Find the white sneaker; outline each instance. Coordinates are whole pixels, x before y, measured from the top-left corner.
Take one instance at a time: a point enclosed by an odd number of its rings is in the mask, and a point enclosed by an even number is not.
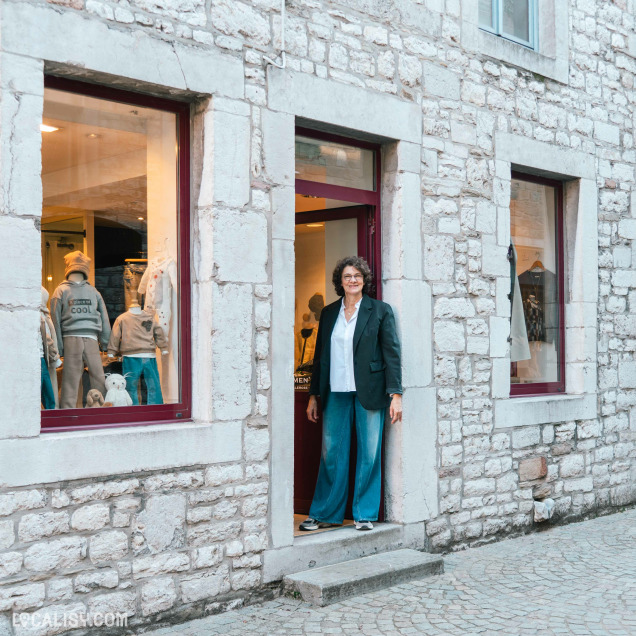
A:
[[[322,522],[309,517],[305,521],[301,522],[299,526],[299,530],[304,531],[312,531],[316,530],[320,528],[327,528],[337,524]]]
[[[355,526],[356,530],[364,531],[368,531],[373,529],[373,525],[371,521],[363,520],[359,520],[361,521],[355,521]]]

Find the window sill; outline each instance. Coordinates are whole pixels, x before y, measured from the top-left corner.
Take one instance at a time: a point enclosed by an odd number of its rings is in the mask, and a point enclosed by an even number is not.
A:
[[[574,420],[594,419],[597,414],[597,397],[596,393],[577,395],[554,395],[526,397],[521,396],[495,400],[495,429],[504,429]]]
[[[182,423],[46,434],[31,438],[4,439],[0,441],[0,487],[14,487],[107,476],[124,475],[146,471],[240,460],[242,451],[241,422],[232,422],[214,423]]]
[[[477,48],[482,54],[557,81],[567,84],[569,76],[568,62],[567,58],[562,59],[549,57],[524,45],[512,41],[478,28],[477,37]]]

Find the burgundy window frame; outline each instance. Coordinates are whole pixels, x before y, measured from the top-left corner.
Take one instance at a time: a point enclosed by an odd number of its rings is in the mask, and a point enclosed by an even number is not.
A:
[[[510,382],[510,397],[517,397],[541,396],[553,394],[565,394],[566,369],[565,356],[565,322],[564,255],[563,182],[555,180],[514,171],[510,174],[512,179],[548,186],[554,188],[556,201],[555,210],[555,247],[557,254],[558,316],[559,325],[558,332],[559,336],[558,351],[558,381],[552,382],[525,383],[519,384]],[[517,364],[511,361],[511,377],[513,370],[513,365]]]
[[[372,212],[369,212],[369,207],[365,208],[368,220],[365,241],[359,231],[358,240],[359,250],[366,242],[369,267],[372,273],[374,297],[381,300],[381,246],[377,236],[380,231],[381,205],[381,148],[379,144],[303,127],[297,125],[294,133],[298,136],[308,137],[318,141],[325,141],[374,151],[374,190],[358,189],[295,178],[295,193],[349,202],[372,207]],[[360,208],[350,207],[356,212],[347,213],[347,208],[337,208],[330,213],[329,209],[314,212],[296,213],[296,223],[343,218],[350,218],[361,215]],[[301,215],[316,215],[312,217],[303,216],[304,221],[300,220]]]
[[[41,433],[134,426],[140,426],[188,421],[191,417],[191,344],[190,327],[191,323],[190,254],[190,104],[163,98],[55,76],[45,75],[44,87],[112,101],[170,112],[176,114],[177,132],[177,229],[178,233],[179,327],[180,344],[179,369],[180,402],[172,404],[87,409],[41,410]]]

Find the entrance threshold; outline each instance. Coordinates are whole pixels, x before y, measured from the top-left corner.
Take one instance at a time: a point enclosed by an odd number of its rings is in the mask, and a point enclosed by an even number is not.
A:
[[[307,515],[294,514],[294,537],[307,536],[305,535],[332,531],[340,529],[349,526],[353,526],[354,522],[352,519],[345,519],[341,525],[325,528],[319,528],[318,530],[310,531],[304,531],[299,529],[300,523],[306,519]]]
[[[285,575],[356,559],[361,557],[404,548],[411,548],[425,550],[427,546],[424,521],[412,524],[378,523],[372,531],[361,532],[356,530],[354,526],[341,527],[322,533],[309,532],[293,538],[293,544],[276,549],[265,550],[263,561],[264,582],[280,581]]]

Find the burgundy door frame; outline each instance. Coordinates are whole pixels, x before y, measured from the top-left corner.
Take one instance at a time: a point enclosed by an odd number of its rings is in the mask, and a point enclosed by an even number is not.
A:
[[[381,225],[381,145],[369,142],[361,141],[333,134],[301,127],[296,127],[296,135],[375,151],[374,191],[346,187],[299,179],[295,180],[295,194],[307,195],[373,206],[367,229],[368,261],[373,277],[376,298],[381,299],[382,294],[381,285],[381,247],[379,238]],[[330,212],[326,209],[325,214]]]
[[[167,111],[176,114],[178,150],[177,161],[178,182],[177,223],[179,254],[178,264],[180,354],[179,358],[180,402],[174,404],[152,405],[90,409],[43,410],[41,414],[41,429],[43,433],[102,428],[151,425],[159,423],[182,422],[191,419],[191,342],[190,329],[191,325],[190,260],[190,104],[85,82],[47,75],[44,79],[44,87],[132,105]]]
[[[373,275],[372,296],[381,299],[381,247],[379,238],[381,194],[380,190],[381,162],[381,149],[379,145],[355,140],[319,131],[297,127],[296,134],[310,138],[373,150],[375,154],[375,191],[370,191],[296,179],[296,194],[355,203],[359,205],[313,211],[295,213],[295,225],[355,218],[358,222],[358,254],[366,254]],[[307,403],[307,392],[296,390],[294,404],[295,431],[294,436],[294,512],[308,514],[319,466],[322,431],[321,418],[318,424],[311,424],[306,420],[305,411]],[[350,467],[350,484],[347,508],[347,515],[351,508],[355,470],[355,447],[352,443]],[[379,520],[384,519],[384,483],[382,490]],[[302,492],[298,487],[299,477],[302,483]]]
[[[510,383],[510,397],[517,397],[522,396],[526,397],[553,394],[563,394],[565,390],[565,302],[564,277],[564,232],[563,205],[564,199],[563,182],[514,171],[510,174],[512,179],[548,186],[555,189],[555,249],[557,253],[558,321],[559,326],[558,333],[559,341],[557,350],[558,354],[558,381],[535,383]],[[511,363],[511,376],[513,367],[517,363]]]

